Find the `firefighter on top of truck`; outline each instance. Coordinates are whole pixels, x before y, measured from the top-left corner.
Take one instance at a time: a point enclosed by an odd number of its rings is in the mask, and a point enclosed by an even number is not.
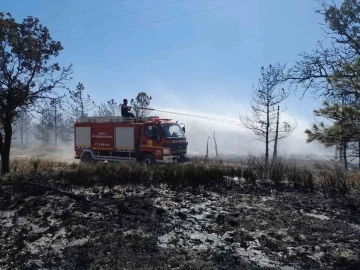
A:
[[[121,107],[121,115],[124,117],[128,117],[135,118],[134,114],[130,113],[129,111],[131,110],[131,106],[126,105],[128,104],[128,102],[126,98],[125,100],[124,98],[123,103]]]

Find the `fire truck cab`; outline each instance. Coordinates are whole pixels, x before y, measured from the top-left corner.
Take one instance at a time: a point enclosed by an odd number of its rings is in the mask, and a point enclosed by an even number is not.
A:
[[[185,162],[189,160],[187,156],[187,147],[188,143],[185,134],[185,126],[181,127],[177,122],[174,122],[170,119],[162,119],[157,116],[152,116],[140,120],[130,119],[122,117],[82,117],[74,124],[75,134],[74,145],[75,155],[75,159],[79,159],[83,162],[106,161],[115,161],[142,162],[150,165],[156,163],[162,163]]]

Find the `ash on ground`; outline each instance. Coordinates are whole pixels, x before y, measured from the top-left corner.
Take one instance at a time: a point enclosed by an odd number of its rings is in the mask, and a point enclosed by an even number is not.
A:
[[[1,187],[0,206],[0,269],[220,269],[297,269],[301,268],[320,269],[336,268],[341,269],[360,269],[360,217],[359,208],[353,201],[345,200],[335,203],[321,194],[304,194],[293,191],[277,193],[246,190],[239,182],[230,189],[212,190],[194,189],[175,191],[165,186],[116,186],[112,188],[101,187],[85,188],[74,187],[70,188],[72,196],[34,186],[21,186],[11,185]]]

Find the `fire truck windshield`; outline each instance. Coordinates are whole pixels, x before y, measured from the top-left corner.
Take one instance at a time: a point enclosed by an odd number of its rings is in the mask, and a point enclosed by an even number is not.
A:
[[[172,139],[185,139],[185,137],[184,133],[182,129],[178,124],[168,123],[163,123],[165,124],[161,124],[161,127],[165,138]]]

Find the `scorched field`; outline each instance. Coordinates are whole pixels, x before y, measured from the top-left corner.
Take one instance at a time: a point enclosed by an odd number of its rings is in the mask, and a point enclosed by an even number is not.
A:
[[[73,164],[36,160],[12,160],[13,173],[1,178],[0,199],[0,269],[332,269],[360,269],[360,176],[355,172],[347,172],[337,166],[300,166],[284,160],[273,162],[266,176],[262,160],[252,157],[246,165],[207,163],[199,162],[181,165],[145,167],[138,165],[100,163],[92,165]]]

